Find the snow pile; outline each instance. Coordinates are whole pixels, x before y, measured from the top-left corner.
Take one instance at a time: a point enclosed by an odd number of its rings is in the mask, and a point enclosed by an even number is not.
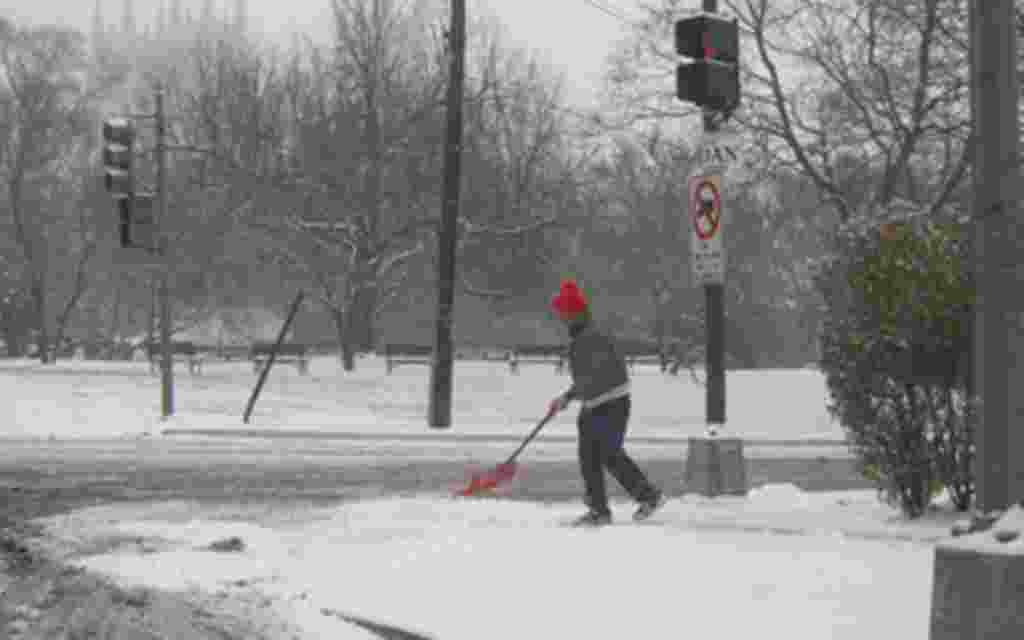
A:
[[[980,551],[985,553],[1013,555],[1024,555],[1024,509],[1019,505],[1015,504],[1006,510],[993,524],[990,529],[955,538],[943,544],[949,548]]]
[[[616,524],[598,531],[567,528],[562,523],[581,512],[577,504],[541,504],[501,500],[459,500],[437,495],[361,501],[308,511],[285,525],[220,521],[180,505],[167,509],[121,505],[91,509],[46,521],[55,536],[156,535],[171,542],[162,552],[141,554],[126,550],[80,559],[80,563],[128,583],[213,593],[264,603],[304,630],[307,638],[338,637],[346,616],[355,616],[445,639],[548,637],[675,637],[690,629],[718,637],[756,637],[766,628],[784,628],[793,640],[887,637],[926,640],[929,615],[932,548],[922,542],[941,536],[949,514],[907,523],[869,491],[808,494],[791,485],[770,485],[752,492],[748,498],[705,498],[689,495],[671,500],[652,522],[634,525],[629,519],[633,504],[613,503]],[[231,555],[200,550],[205,544],[231,536],[243,538],[246,549]],[[896,612],[889,606],[896,597],[902,604]]]
[[[747,497],[722,497],[711,499],[695,495],[684,495],[676,511],[688,526],[709,527],[729,527],[778,533],[820,533],[828,535],[839,533],[854,537],[877,538],[931,542],[946,537],[958,514],[949,505],[939,502],[921,518],[915,521],[908,521],[896,510],[881,501],[874,490],[826,492],[805,492],[791,484],[774,484],[752,489]]]
[[[748,495],[749,502],[768,507],[772,506],[786,508],[794,508],[806,510],[812,504],[811,495],[803,491],[791,483],[779,483],[752,488]]]

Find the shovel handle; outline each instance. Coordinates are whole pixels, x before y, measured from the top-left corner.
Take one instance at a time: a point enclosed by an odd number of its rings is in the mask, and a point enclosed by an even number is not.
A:
[[[509,458],[503,463],[506,465],[513,463],[518,456],[525,448],[536,436],[540,431],[554,416],[557,413],[549,410],[547,414],[537,425]]]

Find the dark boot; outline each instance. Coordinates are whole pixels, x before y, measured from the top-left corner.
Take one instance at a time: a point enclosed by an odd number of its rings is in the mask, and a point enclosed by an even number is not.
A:
[[[572,526],[579,527],[597,527],[611,524],[612,518],[610,512],[603,512],[594,510],[590,510],[585,514],[572,522]]]
[[[634,521],[643,521],[650,517],[667,502],[667,498],[660,491],[652,499],[641,502],[633,516]]]

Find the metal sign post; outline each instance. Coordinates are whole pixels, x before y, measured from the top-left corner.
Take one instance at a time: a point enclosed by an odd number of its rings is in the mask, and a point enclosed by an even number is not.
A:
[[[689,438],[685,478],[686,486],[701,494],[714,497],[721,494],[744,495],[748,492],[742,438],[719,438],[717,430],[725,424],[726,404],[724,287],[726,259],[722,234],[724,226],[721,179],[727,168],[739,160],[738,146],[733,143],[728,133],[721,131],[721,114],[726,120],[737,103],[730,105],[724,112],[713,109],[705,94],[702,99],[704,132],[695,160],[700,167],[689,180],[688,221],[691,226],[691,251],[694,279],[705,291],[706,346],[705,351],[706,383],[706,419],[708,433],[706,438]],[[702,10],[709,14],[717,13],[719,0],[702,0]],[[704,58],[713,57],[707,41],[708,32],[704,32]]]

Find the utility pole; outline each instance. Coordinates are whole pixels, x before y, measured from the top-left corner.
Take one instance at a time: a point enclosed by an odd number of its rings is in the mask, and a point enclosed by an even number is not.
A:
[[[168,222],[166,184],[166,120],[164,108],[164,93],[162,85],[157,85],[155,92],[155,115],[156,193],[158,212],[158,249],[161,260],[159,289],[160,307],[161,369],[161,415],[165,419],[174,414],[173,354],[171,340],[171,300],[169,288],[170,266],[169,244],[167,240]]]
[[[706,424],[721,426],[725,424],[726,394],[726,384],[724,360],[725,348],[725,340],[724,285],[720,283],[708,283],[704,285],[705,303],[706,344],[705,353],[706,381]],[[719,129],[715,111],[705,108],[703,112],[703,128],[706,137],[717,133]],[[718,13],[718,0],[703,0],[703,11],[709,13]]]
[[[451,25],[448,36],[448,51],[450,58],[447,101],[446,143],[443,188],[442,218],[439,240],[438,283],[438,302],[431,373],[428,423],[431,428],[448,428],[451,424],[453,361],[452,332],[456,266],[457,230],[461,184],[462,117],[464,75],[466,0],[451,0]]]
[[[1024,364],[1018,356],[1024,346],[1024,309],[1017,294],[1024,271],[1019,252],[1024,248],[1017,229],[1021,222],[1017,68],[1015,0],[970,0],[968,13],[972,132],[971,145],[972,176],[971,231],[974,294],[968,389],[978,403],[973,441],[975,452],[972,469],[976,491],[971,524],[953,529],[953,535],[974,534],[975,542],[942,541],[934,549],[929,640],[1024,638],[1024,619],[1019,614],[1023,598],[1020,587],[1024,569],[1010,543],[1014,540],[990,529],[1007,508],[1024,500],[1024,434],[1019,423],[1024,411],[1024,397],[1020,392],[1024,377]]]
[[[1024,312],[1016,292],[1024,278],[1024,269],[1019,258],[1023,246],[1015,231],[1021,222],[1018,105],[1018,81],[1016,67],[1016,24],[1013,0],[971,0],[970,9],[972,120],[974,126],[972,220],[974,277],[976,292],[972,354],[973,385],[981,404],[975,436],[975,469],[977,510],[983,513],[1006,509],[1010,504],[1024,500],[1024,435],[1018,422],[1024,413],[1024,364],[1016,356],[1024,347]]]

